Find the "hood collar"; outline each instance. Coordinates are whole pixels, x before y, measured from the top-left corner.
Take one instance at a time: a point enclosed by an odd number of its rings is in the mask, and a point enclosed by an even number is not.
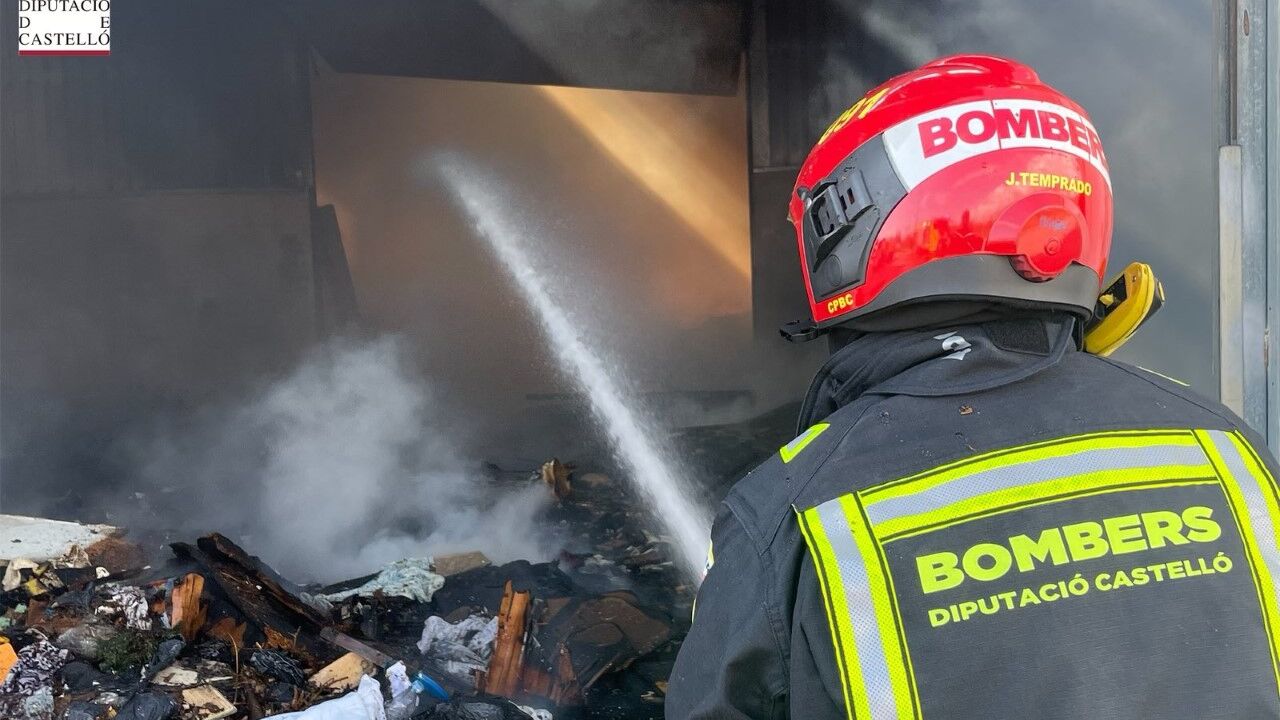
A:
[[[975,392],[1015,382],[1057,364],[1065,352],[1076,347],[1075,319],[1064,314],[1044,317],[1006,319],[943,328],[864,334],[834,353],[818,371],[803,401],[797,429],[799,433],[842,407],[867,394],[901,394],[923,396],[943,396]]]

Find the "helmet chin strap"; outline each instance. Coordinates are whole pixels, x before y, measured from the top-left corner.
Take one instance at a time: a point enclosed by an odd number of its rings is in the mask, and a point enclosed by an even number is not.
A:
[[[785,324],[778,329],[782,337],[790,342],[798,344],[806,343],[828,333],[830,328],[819,328],[813,322],[806,320],[795,320]]]

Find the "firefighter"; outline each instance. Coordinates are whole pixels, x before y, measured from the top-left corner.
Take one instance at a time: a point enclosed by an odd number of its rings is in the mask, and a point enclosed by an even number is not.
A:
[[[671,675],[665,715],[672,720],[715,719],[878,720],[913,718],[1280,718],[1280,504],[1274,459],[1234,414],[1172,379],[1081,350],[1086,329],[1097,313],[1112,231],[1112,184],[1099,135],[1082,108],[1017,61],[974,55],[943,58],[884,83],[859,100],[824,133],[801,168],[789,207],[813,320],[783,329],[795,341],[825,335],[833,351],[803,400],[797,437],[734,486],[718,511],[693,623]]]

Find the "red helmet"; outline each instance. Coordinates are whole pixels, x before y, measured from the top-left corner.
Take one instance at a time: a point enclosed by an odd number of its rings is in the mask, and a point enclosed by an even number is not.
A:
[[[1031,68],[1011,60],[983,55],[959,55],[938,59],[875,88],[846,111],[825,131],[800,169],[788,214],[795,227],[813,324],[793,323],[782,332],[793,339],[808,339],[824,328],[843,323],[866,329],[889,328],[907,306],[986,303],[1058,308],[1091,317],[1105,271],[1112,230],[1112,197],[1107,162],[1097,133],[1081,106],[1042,82]]]

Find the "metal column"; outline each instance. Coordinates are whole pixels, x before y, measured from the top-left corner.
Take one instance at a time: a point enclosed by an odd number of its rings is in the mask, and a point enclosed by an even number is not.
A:
[[[1223,16],[1227,23],[1220,71],[1226,96],[1224,126],[1226,143],[1219,151],[1219,351],[1222,400],[1265,437],[1273,449],[1280,447],[1280,398],[1277,391],[1277,358],[1269,351],[1270,329],[1276,326],[1278,285],[1277,256],[1278,231],[1276,150],[1277,146],[1277,77],[1280,73],[1275,54],[1280,40],[1277,24],[1280,14],[1267,8],[1271,0],[1234,0],[1225,3]]]

